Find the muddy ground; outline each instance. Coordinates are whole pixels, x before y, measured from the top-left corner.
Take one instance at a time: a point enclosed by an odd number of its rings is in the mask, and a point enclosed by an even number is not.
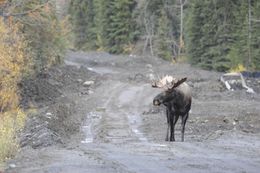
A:
[[[201,70],[191,67],[187,64],[173,64],[156,58],[136,56],[116,56],[105,53],[92,52],[88,53],[78,52],[68,52],[64,65],[52,69],[42,74],[35,79],[29,79],[21,84],[23,98],[22,105],[26,108],[38,108],[37,112],[31,112],[24,131],[20,135],[22,149],[13,160],[8,161],[5,172],[10,173],[104,173],[124,173],[193,172],[222,172],[257,173],[260,169],[260,86],[259,79],[248,79],[257,93],[249,94],[244,90],[228,91],[219,83],[220,73]],[[158,75],[171,74],[177,77],[187,76],[193,92],[193,101],[189,119],[186,127],[185,142],[180,142],[180,128],[178,123],[176,134],[176,142],[165,142],[166,124],[166,119],[163,107],[152,107],[152,98],[161,91],[151,87],[150,80]]]

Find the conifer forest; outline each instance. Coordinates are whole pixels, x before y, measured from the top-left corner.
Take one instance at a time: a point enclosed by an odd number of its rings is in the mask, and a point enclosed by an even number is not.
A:
[[[70,5],[70,12],[73,29],[75,36],[75,47],[79,49],[88,50],[98,49],[105,50],[111,53],[128,53],[142,42],[143,51],[149,51],[151,54],[168,60],[186,58],[192,64],[208,70],[225,71],[243,67],[249,70],[259,70],[260,68],[260,10],[260,2],[257,0],[208,0],[204,1],[198,0],[144,0],[140,1],[130,0],[73,0]]]

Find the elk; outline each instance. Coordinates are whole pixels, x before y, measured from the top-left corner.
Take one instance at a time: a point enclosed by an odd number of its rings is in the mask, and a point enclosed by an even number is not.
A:
[[[165,77],[158,81],[153,83],[151,87],[158,88],[162,88],[165,90],[153,98],[153,105],[158,106],[162,104],[166,107],[167,124],[168,124],[166,135],[166,141],[175,141],[175,134],[174,136],[175,125],[179,118],[180,116],[182,121],[181,124],[181,140],[183,143],[184,139],[184,135],[186,122],[189,116],[189,112],[191,107],[192,97],[190,88],[186,82],[187,78],[176,79],[171,76],[165,76]],[[169,136],[169,131],[170,133],[170,139]]]

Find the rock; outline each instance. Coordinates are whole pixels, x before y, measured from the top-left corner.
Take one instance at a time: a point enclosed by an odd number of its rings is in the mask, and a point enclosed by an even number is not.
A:
[[[89,90],[88,89],[88,94],[93,94],[94,92],[95,91]]]
[[[79,83],[82,83],[84,81],[81,79],[77,79],[78,84]]]
[[[47,119],[52,119],[53,115],[52,113],[48,112],[44,115],[42,116]]]
[[[225,117],[223,120],[223,122],[228,123],[229,123],[229,119]]]
[[[206,123],[210,120],[203,120],[202,123]]]
[[[83,84],[83,86],[88,87],[94,84],[94,81],[85,81]]]
[[[133,54],[130,54],[129,57],[131,57],[135,58],[137,56]]]
[[[236,118],[234,118],[234,121],[236,122],[240,121]]]
[[[188,120],[190,124],[191,123],[195,123],[195,121],[193,120]]]
[[[153,73],[154,72],[153,69],[150,68],[148,71],[148,72]]]
[[[89,93],[89,91],[81,91],[80,94],[83,95],[88,95]]]
[[[217,130],[216,133],[216,135],[220,136],[224,134],[225,133],[221,130]]]
[[[150,64],[146,64],[146,68],[152,68],[152,65]]]
[[[13,162],[12,164],[9,164],[9,168],[16,168],[16,166]]]
[[[248,88],[246,91],[247,93],[254,94],[255,93],[253,89],[252,88]]]
[[[148,76],[149,80],[152,81],[156,79],[154,75],[155,74],[150,73]]]
[[[234,126],[239,123],[239,120],[236,118],[234,118],[232,123]]]

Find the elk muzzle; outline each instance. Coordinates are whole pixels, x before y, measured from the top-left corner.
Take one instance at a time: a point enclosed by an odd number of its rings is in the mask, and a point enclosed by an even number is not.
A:
[[[158,99],[154,99],[153,101],[153,105],[156,106],[160,106],[161,103]]]

